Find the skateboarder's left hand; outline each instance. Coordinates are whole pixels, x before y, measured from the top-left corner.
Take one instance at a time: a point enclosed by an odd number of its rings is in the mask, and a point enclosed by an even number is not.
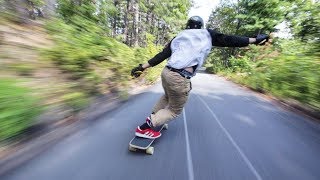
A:
[[[143,69],[142,64],[138,64],[140,65],[136,67],[131,70],[131,76],[136,77],[136,78],[140,76],[144,70],[144,67]]]
[[[144,67],[143,69],[142,64],[138,64],[140,65],[136,67],[131,70],[131,76],[135,77],[136,78],[140,76],[144,70]]]

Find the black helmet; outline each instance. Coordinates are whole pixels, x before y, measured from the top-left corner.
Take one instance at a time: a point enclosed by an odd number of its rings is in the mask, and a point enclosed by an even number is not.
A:
[[[186,29],[201,29],[203,27],[204,23],[201,17],[197,16],[193,16],[191,17],[190,17],[187,23]]]

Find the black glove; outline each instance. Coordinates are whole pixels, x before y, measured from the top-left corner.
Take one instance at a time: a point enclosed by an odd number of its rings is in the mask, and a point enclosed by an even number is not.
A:
[[[268,41],[269,37],[268,35],[264,34],[260,34],[258,35],[257,35],[255,44],[257,44],[261,45]]]
[[[144,70],[144,67],[143,69],[142,64],[138,64],[140,65],[136,67],[131,70],[131,76],[136,77],[136,78],[140,76]]]

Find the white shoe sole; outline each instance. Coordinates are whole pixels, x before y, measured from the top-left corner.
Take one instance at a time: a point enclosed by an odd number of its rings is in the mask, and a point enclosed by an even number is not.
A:
[[[142,134],[135,132],[135,135],[138,137],[150,139],[155,139],[160,137],[161,135],[160,133],[160,136],[156,137],[151,137],[144,134]]]

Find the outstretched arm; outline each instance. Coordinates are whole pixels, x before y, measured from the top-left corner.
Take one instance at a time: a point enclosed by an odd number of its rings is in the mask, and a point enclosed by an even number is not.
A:
[[[259,44],[263,42],[268,39],[268,36],[266,35],[258,35],[257,38],[251,38],[242,36],[226,35],[215,31],[210,29],[208,29],[208,31],[210,34],[212,38],[212,44],[213,46],[226,47],[242,47],[247,46],[250,44]]]

